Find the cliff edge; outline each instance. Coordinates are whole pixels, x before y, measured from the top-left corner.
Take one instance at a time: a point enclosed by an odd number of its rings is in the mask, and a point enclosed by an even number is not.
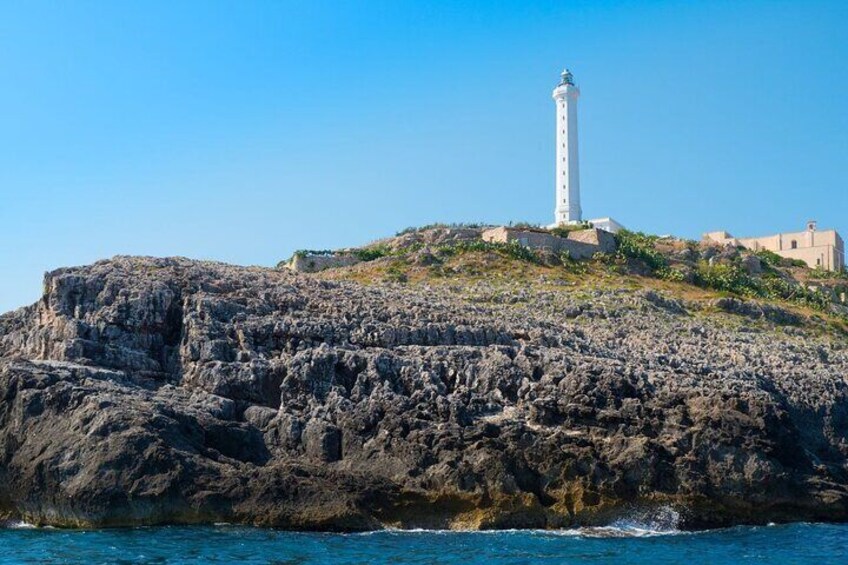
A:
[[[592,278],[471,248],[467,254],[440,258],[437,272],[425,249],[415,257],[425,275],[393,276],[396,266],[356,265],[324,276],[189,260],[124,257],[47,273],[40,302],[0,317],[0,515],[39,524],[88,527],[170,523],[235,522],[298,529],[359,530],[387,527],[488,528],[543,528],[603,524],[629,512],[674,507],[689,528],[746,523],[848,519],[848,339],[819,313],[688,289],[681,283],[614,275]]]

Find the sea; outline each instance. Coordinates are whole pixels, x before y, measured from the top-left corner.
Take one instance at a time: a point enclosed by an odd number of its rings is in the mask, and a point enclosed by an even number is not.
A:
[[[554,531],[455,532],[441,531],[385,531],[351,534],[301,533],[226,525],[195,527],[159,527],[101,530],[58,530],[33,528],[21,523],[0,531],[0,563],[117,564],[394,564],[496,565],[501,564],[684,564],[688,565],[757,563],[778,564],[848,564],[848,525],[798,523],[789,525],[742,527],[696,532],[649,528],[642,524],[617,523],[608,527]]]

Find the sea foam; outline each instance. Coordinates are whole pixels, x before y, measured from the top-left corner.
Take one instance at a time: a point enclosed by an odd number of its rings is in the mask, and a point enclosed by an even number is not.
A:
[[[633,510],[604,526],[583,527],[554,530],[546,529],[519,529],[485,530],[463,529],[458,530],[413,528],[413,529],[395,528],[350,534],[355,536],[428,534],[433,535],[469,534],[482,535],[526,534],[541,536],[559,536],[595,538],[668,536],[690,533],[680,529],[681,513],[672,506],[661,506],[648,509]]]

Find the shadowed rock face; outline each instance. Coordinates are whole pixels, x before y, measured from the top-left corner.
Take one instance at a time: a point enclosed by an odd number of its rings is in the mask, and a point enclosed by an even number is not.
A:
[[[688,527],[795,520],[845,520],[848,516],[848,356],[845,339],[809,335],[797,328],[748,327],[734,314],[710,314],[656,293],[599,290],[581,298],[569,291],[482,283],[427,286],[328,282],[290,272],[175,259],[117,258],[87,267],[56,270],[46,276],[42,301],[0,318],[0,514],[38,523],[73,526],[225,521],[296,528],[353,530],[383,527],[552,527],[599,524],[632,510],[670,505],[680,510]]]

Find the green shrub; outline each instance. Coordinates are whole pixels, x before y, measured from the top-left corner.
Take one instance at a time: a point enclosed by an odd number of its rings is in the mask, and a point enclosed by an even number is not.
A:
[[[711,265],[706,262],[700,262],[695,273],[695,281],[698,286],[714,290],[749,296],[762,296],[762,292],[757,283],[739,264],[721,264]]]
[[[668,262],[664,256],[656,249],[656,242],[660,239],[656,236],[649,235],[639,232],[631,232],[627,230],[622,230],[615,235],[617,246],[616,255],[620,260],[633,259],[642,261],[653,273],[668,267]]]
[[[772,267],[776,267],[780,266],[784,262],[784,258],[777,254],[771,251],[767,250],[758,250],[754,255],[758,257],[763,265]]]
[[[662,267],[657,270],[655,274],[660,278],[664,280],[675,282],[686,282],[686,274],[682,271],[678,269],[670,267]]]
[[[493,252],[505,257],[517,260],[538,264],[541,262],[537,254],[530,249],[515,242],[506,243],[496,242],[489,242],[481,240],[472,240],[468,241],[463,241],[442,245],[436,248],[437,253],[448,255],[457,255],[469,252]]]
[[[302,249],[294,252],[293,255],[294,256],[302,258],[320,256],[330,256],[335,255],[338,251],[330,250],[316,250]]]
[[[486,225],[479,223],[437,223],[439,222],[417,227],[408,227],[397,232],[395,236],[400,236],[438,228],[455,229],[476,229],[484,227]]]
[[[564,250],[559,253],[559,258],[563,267],[570,272],[577,274],[584,274],[588,272],[588,266],[586,262],[577,260],[573,258],[568,250]]]
[[[382,244],[377,246],[362,248],[351,251],[351,254],[362,261],[366,262],[375,260],[384,257],[389,256],[393,254],[392,250]]]
[[[370,261],[395,254],[388,246],[380,245],[371,247],[349,250],[316,250],[302,249],[294,252],[292,258],[297,257],[303,259],[314,257],[330,257],[336,255],[340,255],[349,254],[365,262]],[[278,265],[283,265],[291,260],[282,262]]]
[[[589,229],[593,226],[588,222],[582,222],[575,224],[561,224],[549,229],[549,231],[552,235],[567,238],[570,233],[576,231],[580,231]]]
[[[539,224],[535,224],[530,222],[521,221],[517,222],[510,221],[508,225],[511,227],[521,229],[538,229],[540,228]]]
[[[705,288],[746,296],[775,300],[782,300],[792,302],[824,311],[828,309],[831,303],[831,299],[827,294],[817,290],[812,290],[802,285],[785,279],[775,274],[768,274],[762,277],[752,277],[740,266],[736,264],[729,264],[711,265],[701,262],[696,272],[696,284]]]
[[[831,303],[831,298],[826,294],[817,290],[812,290],[804,286],[791,282],[779,277],[762,278],[762,288],[764,297],[772,299],[779,299],[793,302],[815,308],[821,310],[827,310]]]
[[[809,274],[810,278],[820,280],[843,280],[848,279],[848,273],[845,269],[834,271],[826,270],[820,267],[811,270]]]
[[[384,279],[391,282],[405,283],[409,280],[403,266],[400,262],[394,262],[386,269]]]

